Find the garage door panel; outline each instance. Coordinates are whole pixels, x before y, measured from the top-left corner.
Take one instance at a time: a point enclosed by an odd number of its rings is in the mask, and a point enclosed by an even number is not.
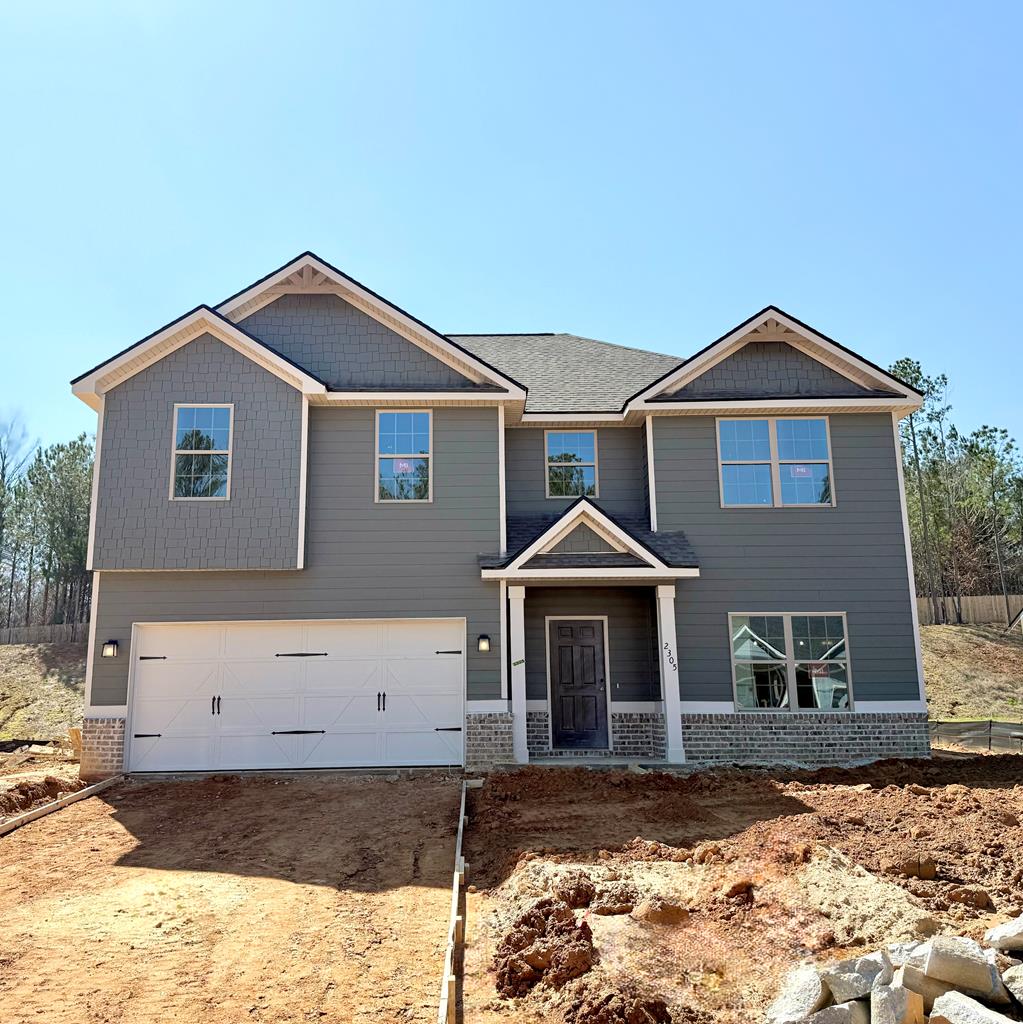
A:
[[[431,728],[424,730],[395,730],[382,734],[383,746],[381,757],[385,764],[397,766],[436,765],[447,765],[462,764],[461,734],[438,732]]]
[[[278,653],[288,653],[303,652],[305,649],[302,625],[293,623],[271,623],[260,622],[251,624],[236,624],[226,627],[224,657],[229,660],[240,659],[250,660],[257,659],[274,659]]]
[[[132,733],[162,733],[160,739],[131,739],[129,770],[140,771],[461,764],[464,705],[464,625],[458,622],[396,620],[392,622],[268,622],[139,626],[138,649],[167,659],[136,663],[131,699]],[[217,696],[217,714],[211,714],[211,699]],[[326,655],[313,657],[277,657],[281,655]]]
[[[332,694],[307,694],[303,698],[302,728],[333,730],[365,729],[380,730],[381,720],[375,693],[362,695]]]
[[[383,680],[381,661],[378,657],[372,660],[359,658],[355,660],[327,659],[308,659],[309,663],[305,665],[305,689],[310,692],[321,690],[334,692],[355,694],[364,691],[376,691],[382,688],[381,684]]]
[[[258,661],[248,660],[225,663],[221,693],[257,694],[262,693],[277,693],[285,691],[298,691],[301,687],[302,666],[297,662],[301,659],[276,659]]]

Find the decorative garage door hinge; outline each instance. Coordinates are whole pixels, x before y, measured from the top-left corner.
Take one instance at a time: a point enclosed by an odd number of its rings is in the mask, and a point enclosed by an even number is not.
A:
[[[434,653],[438,655],[448,654],[452,654],[459,655],[463,653],[461,650],[438,650]]]
[[[151,660],[167,660],[167,656],[151,656],[141,655],[139,658],[140,661]]]
[[[325,734],[325,730],[294,729],[296,730],[277,730],[272,732],[271,735],[293,735],[316,734]]]
[[[462,727],[436,727],[434,731],[458,731],[458,732],[462,731]]]
[[[283,657],[293,657],[297,658],[312,657],[324,657],[328,656],[328,652],[297,652],[295,653],[278,653],[274,656],[278,658]]]
[[[133,738],[160,738],[163,734],[133,734]]]

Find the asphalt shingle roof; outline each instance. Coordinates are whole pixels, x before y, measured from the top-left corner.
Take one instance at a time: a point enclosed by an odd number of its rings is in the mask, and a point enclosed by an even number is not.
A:
[[[682,358],[622,346],[569,334],[489,335],[448,335],[453,341],[529,388],[526,412],[618,412],[633,395],[682,363]]]
[[[600,510],[641,544],[650,550],[668,566],[681,568],[698,567],[698,560],[684,533],[680,531],[652,532],[646,519],[635,517],[611,516],[605,508]],[[507,542],[509,554],[503,558],[499,555],[482,555],[479,561],[482,568],[500,568],[510,563],[518,554],[571,510],[571,506],[559,515],[539,515],[509,516],[507,520]],[[563,555],[533,556],[546,558],[563,557],[579,557],[578,554],[563,553]],[[614,563],[602,562],[600,567],[610,567]],[[588,499],[590,503],[599,508],[599,502]],[[560,563],[549,567],[571,567]],[[607,559],[609,555],[596,555]]]

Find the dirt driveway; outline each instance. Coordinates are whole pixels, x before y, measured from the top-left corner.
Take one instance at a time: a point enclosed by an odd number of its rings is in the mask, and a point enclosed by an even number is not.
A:
[[[0,1002],[4,1024],[38,1021],[96,1024],[166,1021],[209,1024],[264,1022],[426,1021],[435,1017],[446,933],[459,791],[458,781],[435,774],[399,779],[308,776],[126,783],[0,838]]]

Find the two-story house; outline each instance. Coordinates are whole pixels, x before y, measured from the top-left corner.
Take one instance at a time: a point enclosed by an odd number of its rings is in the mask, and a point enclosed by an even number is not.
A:
[[[929,748],[897,424],[921,403],[913,388],[777,308],[768,307],[685,360],[565,334],[443,335],[308,252],[216,306],[200,306],[74,380],[73,392],[99,413],[88,558],[94,573],[82,773],[432,765],[486,765],[583,756],[670,762],[787,759],[824,763],[871,756],[926,754]]]

